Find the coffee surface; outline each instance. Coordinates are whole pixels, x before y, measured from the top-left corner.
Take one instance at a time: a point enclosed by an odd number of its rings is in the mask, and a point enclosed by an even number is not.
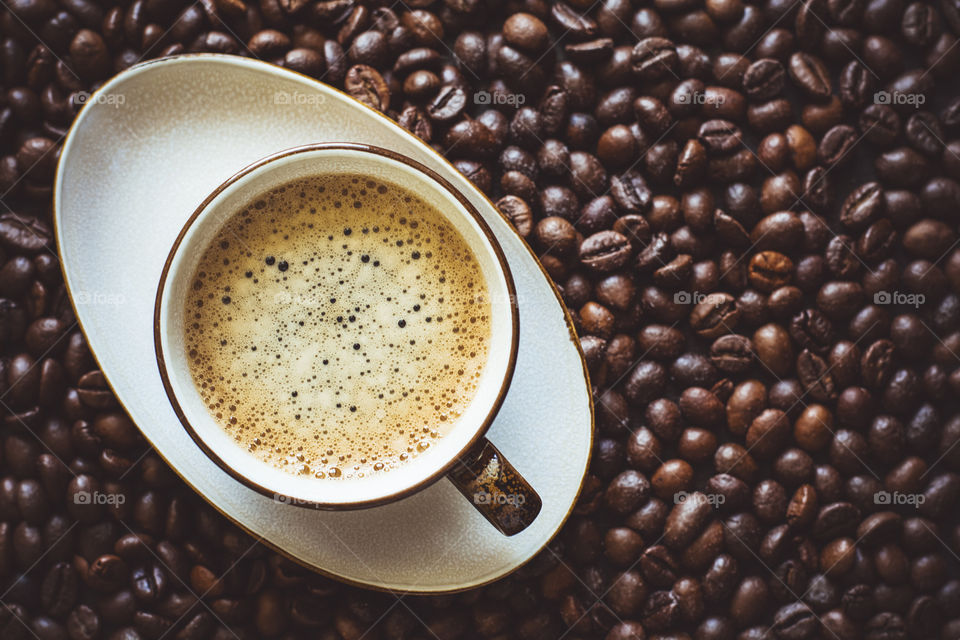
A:
[[[203,253],[185,303],[185,346],[194,380],[211,413],[234,439],[256,457],[286,471],[327,479],[351,479],[384,472],[415,459],[452,430],[473,398],[487,357],[490,337],[490,299],[480,268],[466,241],[436,208],[401,186],[376,182],[360,175],[332,175],[295,181],[263,195],[233,215]]]

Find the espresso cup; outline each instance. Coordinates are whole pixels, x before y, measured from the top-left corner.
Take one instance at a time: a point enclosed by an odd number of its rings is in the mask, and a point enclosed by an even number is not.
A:
[[[502,250],[487,224],[466,198],[433,170],[395,152],[363,144],[332,143],[310,145],[283,151],[252,164],[227,180],[203,201],[187,221],[170,250],[161,275],[155,303],[154,328],[155,348],[159,370],[170,403],[189,435],[213,462],[246,486],[286,504],[326,509],[357,509],[387,503],[418,492],[446,475],[471,504],[495,527],[507,536],[520,532],[534,520],[541,509],[541,498],[485,436],[500,408],[513,375],[519,340],[519,319],[513,279]],[[192,376],[185,345],[186,299],[202,254],[227,221],[254,199],[292,181],[337,174],[358,175],[405,188],[442,213],[471,249],[486,285],[490,303],[490,336],[486,362],[480,373],[475,392],[454,427],[423,454],[391,470],[349,480],[317,478],[289,473],[257,458],[232,437],[207,406]]]

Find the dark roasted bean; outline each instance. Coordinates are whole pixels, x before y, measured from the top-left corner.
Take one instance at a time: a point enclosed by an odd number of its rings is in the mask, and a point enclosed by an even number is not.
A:
[[[382,111],[386,110],[390,102],[391,96],[389,88],[381,75],[373,68],[368,65],[358,64],[351,67],[346,74],[345,87],[350,95],[361,102],[374,109]]]

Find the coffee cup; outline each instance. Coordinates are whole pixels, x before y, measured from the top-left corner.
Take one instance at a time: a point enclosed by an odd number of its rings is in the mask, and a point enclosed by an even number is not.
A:
[[[248,487],[290,505],[336,510],[371,507],[407,497],[446,476],[475,508],[504,535],[516,534],[531,524],[541,509],[540,496],[485,436],[500,409],[513,375],[519,339],[519,319],[512,275],[502,250],[483,218],[465,197],[434,171],[395,152],[363,144],[331,143],[291,148],[256,162],[225,181],[199,205],[180,232],[163,267],[155,301],[154,334],[158,366],[169,401],[187,433],[215,464]],[[305,222],[297,229],[339,227],[324,236],[276,231],[288,222],[282,212],[289,204]],[[332,190],[316,187],[319,201],[332,204],[329,212],[299,204],[313,184],[342,186],[344,209]],[[341,223],[394,206],[401,213],[355,231]],[[261,233],[280,254],[289,246],[290,262],[272,253],[264,258],[248,234]],[[425,381],[411,387],[370,396],[373,381],[402,382]],[[391,282],[383,272],[390,264],[407,277],[392,291],[374,283]],[[367,448],[336,458],[339,437]],[[439,263],[440,257],[462,245],[463,259]],[[417,226],[418,215],[436,211],[442,220]],[[363,403],[349,399],[365,373]],[[450,365],[469,380],[452,387]],[[329,441],[331,460],[310,448]],[[409,427],[402,419],[415,403],[417,414]],[[276,304],[299,305],[281,316]],[[416,347],[406,347],[410,334],[421,339]],[[324,291],[322,299],[307,298],[307,292]],[[263,343],[267,330],[280,342]],[[450,271],[470,285],[442,275]],[[244,412],[247,401],[258,409]]]

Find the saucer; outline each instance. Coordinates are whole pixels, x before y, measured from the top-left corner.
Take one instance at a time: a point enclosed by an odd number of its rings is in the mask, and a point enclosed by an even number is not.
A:
[[[124,71],[89,98],[65,141],[55,183],[55,227],[65,278],[86,338],[118,399],[159,454],[199,495],[253,536],[304,565],[342,581],[390,591],[434,593],[472,588],[503,577],[535,556],[560,530],[580,492],[592,446],[593,422],[590,387],[579,342],[557,292],[524,241],[484,195],[431,148],[383,116],[334,89],[288,70],[241,57],[202,54],[160,59]],[[499,533],[471,506],[446,478],[399,502],[357,511],[321,511],[284,504],[245,487],[212,462],[182,428],[165,394],[155,358],[152,326],[154,298],[165,258],[180,229],[199,203],[217,186],[246,165],[280,150],[312,142],[363,142],[403,153],[439,173],[467,196],[488,223],[501,244],[515,278],[520,314],[520,345],[514,379],[488,436],[544,499],[541,513],[528,529],[510,538]]]

